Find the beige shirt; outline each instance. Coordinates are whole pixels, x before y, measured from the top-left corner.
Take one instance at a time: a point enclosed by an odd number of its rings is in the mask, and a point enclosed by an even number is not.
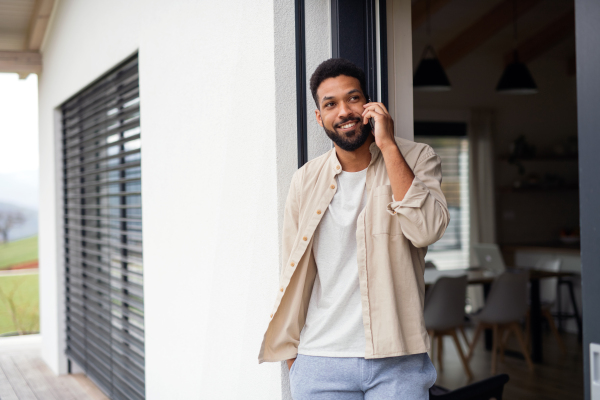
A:
[[[424,259],[428,246],[441,238],[450,220],[445,198],[440,188],[442,177],[440,159],[429,145],[396,138],[399,149],[416,177],[402,201],[394,201],[383,157],[374,141],[370,146],[371,160],[367,170],[367,205],[359,215],[356,234],[357,242],[357,255],[363,322],[366,342],[365,359],[389,357],[427,352],[430,344],[423,317],[424,293]],[[281,361],[296,357],[301,331],[304,325],[317,269],[312,250],[315,230],[337,189],[336,177],[342,170],[334,148],[323,155],[307,163],[294,174],[285,206],[282,247],[282,268],[276,298],[258,357],[259,363]]]

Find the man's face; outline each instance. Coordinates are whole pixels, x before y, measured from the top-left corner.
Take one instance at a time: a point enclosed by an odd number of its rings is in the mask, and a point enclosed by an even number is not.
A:
[[[371,133],[370,125],[363,125],[362,114],[364,110],[363,105],[368,102],[361,89],[359,79],[343,75],[337,77],[324,80],[317,89],[317,93],[320,109],[315,110],[317,120],[331,140],[342,149],[348,151],[354,151],[363,145]]]

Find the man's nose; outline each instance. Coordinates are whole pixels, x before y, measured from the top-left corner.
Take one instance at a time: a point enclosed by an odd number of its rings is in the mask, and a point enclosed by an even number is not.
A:
[[[341,102],[340,105],[339,111],[339,115],[340,117],[344,117],[349,115],[353,112],[352,111],[349,106],[345,102]]]

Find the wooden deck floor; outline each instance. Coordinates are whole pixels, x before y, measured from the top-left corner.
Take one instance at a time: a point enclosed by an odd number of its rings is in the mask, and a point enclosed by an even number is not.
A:
[[[524,360],[514,357],[506,357],[504,362],[498,362],[497,373],[506,373],[511,377],[505,388],[504,399],[517,400],[572,400],[583,399],[584,395],[583,378],[583,359],[582,346],[578,343],[576,334],[561,333],[567,349],[567,355],[561,354],[553,336],[548,333],[544,335],[543,347],[544,351],[544,364],[534,364],[534,371],[529,371]],[[434,364],[438,372],[438,379],[436,384],[450,389],[454,389],[467,385],[468,382],[451,338],[447,337],[444,342],[444,360],[442,372],[435,360]],[[491,365],[491,352],[485,350],[481,338],[471,361],[470,366],[475,377],[473,382],[489,377]],[[519,348],[513,335],[513,341],[509,341],[508,348],[516,350]],[[472,338],[472,332],[467,331],[468,337]]]
[[[0,338],[0,400],[109,400],[84,374],[55,376],[41,359],[39,339],[32,338],[21,342],[11,342],[9,338]],[[498,373],[506,373],[511,377],[506,387],[504,398],[512,400],[548,400],[583,399],[583,358],[582,347],[577,341],[576,335],[562,333],[568,351],[566,355],[561,354],[552,336],[547,333],[544,338],[544,364],[536,364],[533,371],[529,371],[524,360],[513,357],[505,357],[505,362],[498,362]],[[446,338],[444,344],[444,361],[442,370],[434,360],[438,375],[436,384],[452,389],[464,386],[468,384],[453,343],[450,338]],[[476,381],[490,377],[491,353],[483,349],[483,341],[479,342],[470,364]],[[509,348],[518,349],[516,343],[509,341]]]
[[[0,399],[5,400],[109,400],[84,374],[76,374],[57,376],[50,370],[42,360],[40,354],[40,340],[35,338],[14,341],[10,338],[0,338]]]

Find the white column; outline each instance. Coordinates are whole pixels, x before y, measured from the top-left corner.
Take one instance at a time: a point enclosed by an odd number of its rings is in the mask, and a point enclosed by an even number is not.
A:
[[[386,0],[387,21],[388,71],[389,110],[394,120],[395,130],[395,135],[410,140],[414,140],[413,95],[412,79],[413,75],[412,60],[411,0]]]

